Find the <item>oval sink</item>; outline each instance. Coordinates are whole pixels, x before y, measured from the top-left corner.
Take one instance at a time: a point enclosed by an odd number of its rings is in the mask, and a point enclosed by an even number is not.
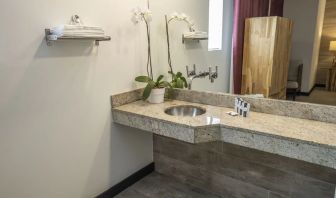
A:
[[[206,113],[206,110],[203,108],[195,106],[189,105],[183,105],[179,106],[176,106],[168,108],[165,111],[166,114],[174,116],[180,116],[191,117],[195,117]]]

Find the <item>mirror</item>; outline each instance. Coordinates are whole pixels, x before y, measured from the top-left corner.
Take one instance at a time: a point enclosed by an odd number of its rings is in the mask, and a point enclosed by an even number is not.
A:
[[[171,65],[175,72],[182,72],[184,76],[188,77],[188,81],[192,90],[210,91],[248,95],[262,96],[275,99],[331,105],[336,105],[336,68],[335,64],[336,44],[336,21],[334,17],[336,13],[336,5],[333,0],[292,0],[254,1],[251,5],[247,3],[235,4],[240,7],[236,7],[232,0],[185,0],[176,2],[176,6],[162,8],[160,0],[151,2],[151,6],[160,10],[157,14],[166,13],[168,21],[179,13],[183,12],[193,26],[195,32],[207,32],[209,40],[199,39],[192,39],[181,42],[182,35],[186,35],[192,31],[189,24],[180,19],[170,21],[167,28],[160,28],[160,34],[169,34],[169,39],[159,46],[169,54]],[[168,43],[170,47],[169,53],[167,47]],[[160,59],[166,59],[163,55]]]

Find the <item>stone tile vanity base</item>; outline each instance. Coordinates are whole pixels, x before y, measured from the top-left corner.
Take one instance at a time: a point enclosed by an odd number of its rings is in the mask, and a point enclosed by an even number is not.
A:
[[[224,197],[239,198],[335,198],[336,172],[336,107],[330,106],[248,97],[243,98],[251,103],[252,109],[251,116],[243,119],[228,117],[225,112],[232,110],[235,96],[229,94],[178,90],[170,91],[169,98],[165,103],[153,105],[140,100],[142,89],[111,96],[113,120],[116,123],[148,131],[154,133],[154,159],[157,172],[209,191]],[[168,116],[163,112],[167,107],[186,104],[196,105],[207,110],[206,114],[193,118],[187,118]]]
[[[224,197],[241,198],[241,197],[248,198],[334,198],[336,179],[336,170],[285,157],[256,150],[218,141],[209,143],[192,144],[157,135],[154,135],[154,159],[157,172],[174,178],[180,181],[215,193]]]

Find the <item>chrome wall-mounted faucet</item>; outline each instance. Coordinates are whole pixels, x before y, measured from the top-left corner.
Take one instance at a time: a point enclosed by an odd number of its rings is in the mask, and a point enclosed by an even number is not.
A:
[[[218,66],[216,66],[215,69],[216,69],[215,72],[212,72],[212,67],[209,67],[209,78],[212,84],[213,82],[214,84],[214,80],[218,78]]]
[[[197,74],[196,70],[196,66],[194,63],[193,67],[193,70],[190,71],[188,66],[186,66],[187,76],[189,80],[188,83],[188,88],[190,91],[192,87],[192,83],[194,79],[199,78],[206,78],[204,77],[209,76],[209,79],[213,84],[214,80],[218,78],[218,66],[216,66],[216,68],[215,72],[213,72],[211,67],[209,67],[209,72],[204,71]]]

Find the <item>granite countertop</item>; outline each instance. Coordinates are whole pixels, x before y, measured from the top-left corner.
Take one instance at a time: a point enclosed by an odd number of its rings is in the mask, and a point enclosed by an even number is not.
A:
[[[197,143],[213,141],[222,141],[289,157],[329,167],[336,169],[336,124],[310,120],[283,116],[255,112],[251,112],[248,118],[230,116],[226,113],[233,110],[228,108],[188,102],[176,100],[168,100],[161,104],[149,104],[148,102],[138,101],[112,108],[114,122],[121,124],[141,129],[165,136],[192,143]],[[206,109],[206,113],[196,117],[185,117],[171,116],[163,113],[166,108],[179,105],[192,105],[201,107]]]
[[[278,136],[282,138],[286,138],[299,140],[331,147],[336,149],[336,124],[322,122],[296,118],[267,114],[263,113],[251,112],[249,117],[245,118],[241,117],[233,117],[225,113],[233,110],[229,108],[213,106],[174,100],[168,101],[161,104],[152,104],[142,101],[138,101],[115,108],[114,110],[126,112],[139,115],[150,118],[186,126],[189,127],[199,127],[215,125],[221,125],[229,128],[246,130],[267,135]],[[164,113],[164,110],[169,107],[180,105],[192,105],[201,107],[206,109],[206,113],[196,117],[185,117],[171,116]]]

